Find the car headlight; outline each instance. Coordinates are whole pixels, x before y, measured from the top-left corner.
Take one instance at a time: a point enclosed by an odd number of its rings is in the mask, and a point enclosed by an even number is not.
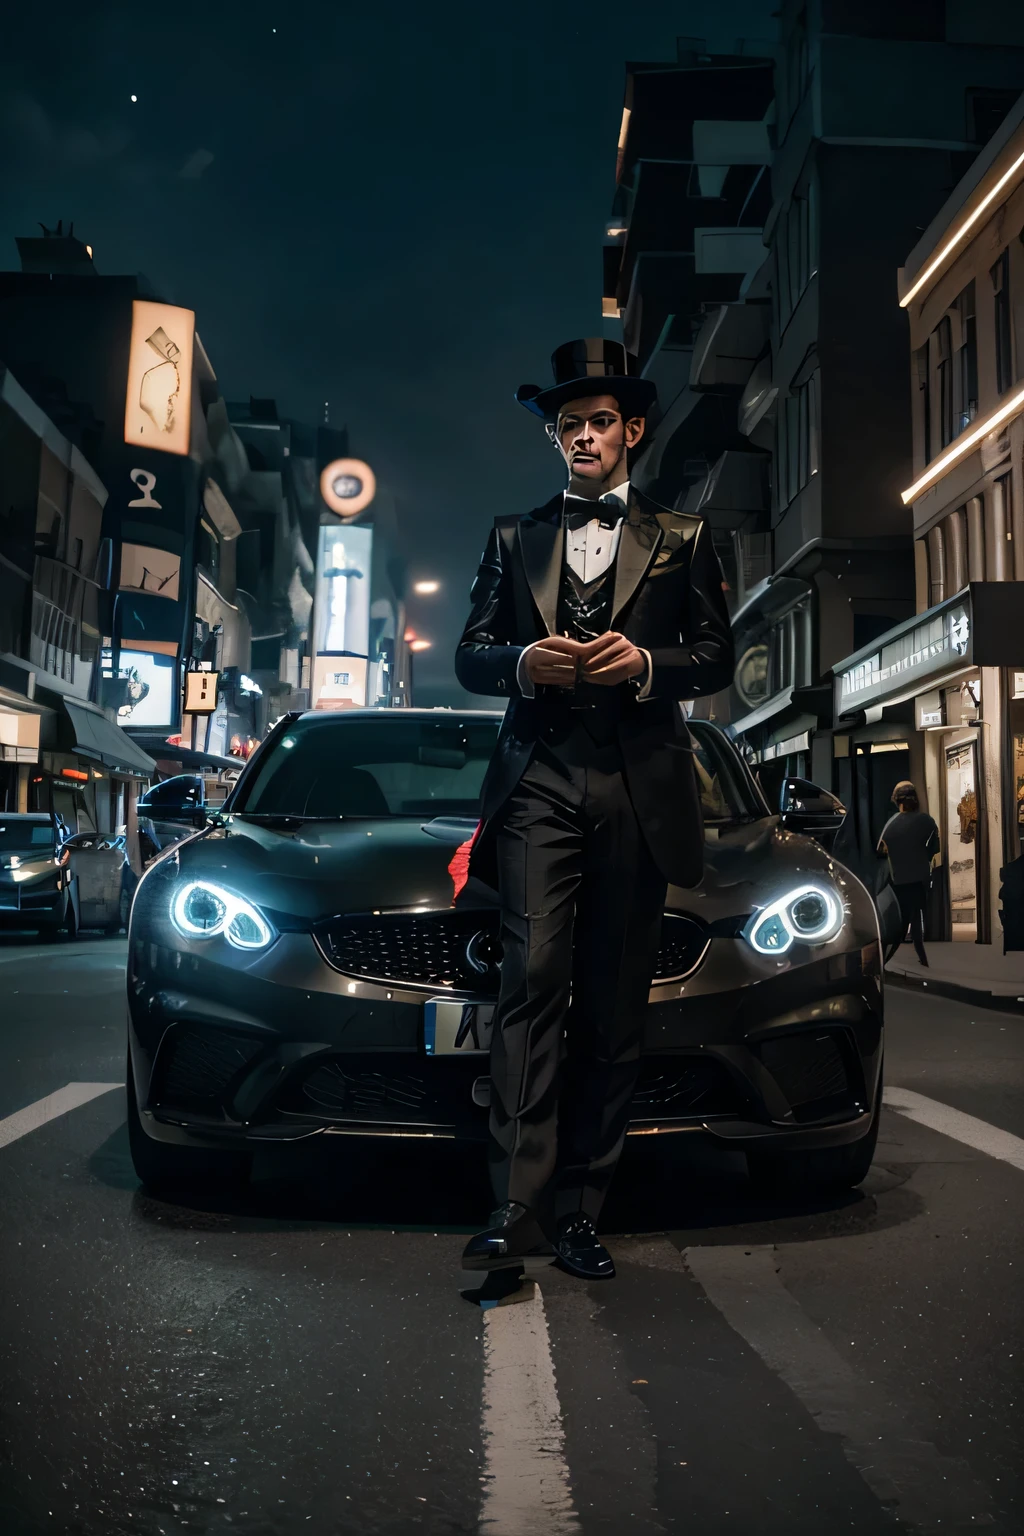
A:
[[[172,922],[180,934],[189,939],[196,939],[223,935],[232,946],[244,950],[256,950],[266,947],[274,937],[273,930],[259,909],[244,898],[214,883],[198,880],[182,886],[174,895],[171,905]]]
[[[843,924],[844,908],[838,894],[822,885],[805,884],[790,891],[754,914],[744,929],[744,936],[754,949],[762,954],[775,955],[786,952],[795,941],[814,945],[828,942],[838,934]]]

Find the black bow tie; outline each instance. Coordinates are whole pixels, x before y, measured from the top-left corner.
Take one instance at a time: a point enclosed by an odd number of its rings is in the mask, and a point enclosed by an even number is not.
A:
[[[566,528],[575,530],[585,526],[597,519],[602,527],[614,528],[626,514],[627,509],[623,500],[616,495],[608,495],[595,502],[579,497],[566,494],[563,517]]]

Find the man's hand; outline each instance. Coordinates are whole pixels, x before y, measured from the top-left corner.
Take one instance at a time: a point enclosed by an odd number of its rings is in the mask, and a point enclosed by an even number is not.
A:
[[[646,659],[641,651],[618,632],[608,632],[580,648],[579,664],[581,675],[591,683],[607,686],[615,686],[642,674],[646,666]]]
[[[578,657],[585,648],[580,643],[563,636],[551,636],[543,641],[530,646],[527,651],[524,662],[525,671],[533,684],[555,686],[571,689],[575,683]]]

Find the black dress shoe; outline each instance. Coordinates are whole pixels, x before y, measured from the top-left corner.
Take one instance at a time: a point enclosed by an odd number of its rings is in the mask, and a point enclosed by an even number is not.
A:
[[[552,1248],[533,1213],[525,1206],[516,1202],[508,1202],[492,1214],[490,1227],[469,1240],[463,1254],[463,1268],[470,1270],[496,1270],[521,1265],[523,1260],[534,1257],[552,1257]]]
[[[597,1238],[594,1226],[590,1219],[580,1212],[561,1218],[557,1226],[554,1243],[557,1266],[582,1279],[591,1280],[611,1279],[615,1277],[615,1267],[610,1254]]]

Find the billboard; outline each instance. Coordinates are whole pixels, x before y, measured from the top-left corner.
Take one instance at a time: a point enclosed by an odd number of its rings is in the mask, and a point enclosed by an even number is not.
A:
[[[194,312],[174,306],[134,300],[126,395],[124,442],[183,456],[189,452],[190,441]]]
[[[344,698],[347,702],[366,703],[366,662],[369,648],[373,527],[336,525],[320,527],[316,585],[312,706],[318,707],[320,693],[327,689],[325,697]],[[334,673],[348,673],[347,682],[334,682]],[[342,665],[345,660],[362,662],[360,667]],[[331,665],[320,665],[322,658],[330,658]]]
[[[175,684],[178,664],[176,656],[122,647],[119,653],[117,677],[125,682],[124,701],[117,709],[118,724],[128,727],[150,727],[169,728],[175,717]]]

